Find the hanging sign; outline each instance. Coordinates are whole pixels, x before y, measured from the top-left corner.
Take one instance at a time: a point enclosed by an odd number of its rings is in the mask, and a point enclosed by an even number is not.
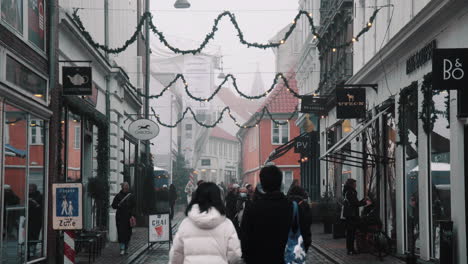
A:
[[[452,90],[465,88],[468,84],[468,49],[435,49],[433,54],[432,77],[433,90]]]
[[[170,241],[170,234],[171,230],[170,225],[169,214],[158,214],[156,215],[149,215],[149,226],[148,233],[149,243],[166,242]]]
[[[306,135],[300,136],[296,138],[294,146],[294,152],[296,153],[300,153],[304,155],[308,155],[310,151],[311,144],[309,135],[307,133]]]
[[[159,127],[154,121],[147,119],[140,119],[133,122],[129,125],[128,132],[130,134],[137,139],[142,140],[149,140],[155,138],[159,133]]]
[[[353,88],[351,89],[336,89],[337,106],[336,111],[338,119],[349,119],[364,118],[366,113],[366,88]]]
[[[62,69],[62,75],[63,95],[92,95],[92,67],[67,67],[63,66]]]
[[[326,108],[327,98],[323,97],[319,97],[310,95],[311,96],[303,96],[301,100],[301,111],[299,112],[306,113],[313,113],[318,115],[322,115],[326,113]]]
[[[82,229],[82,183],[68,183],[66,184],[53,184],[52,188],[53,202],[53,230],[78,230]]]

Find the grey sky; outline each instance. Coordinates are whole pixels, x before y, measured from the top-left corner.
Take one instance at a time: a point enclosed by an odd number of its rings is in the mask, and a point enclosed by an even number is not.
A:
[[[189,0],[192,8],[186,9],[176,9],[172,6],[176,0],[152,0],[151,7],[155,24],[166,34],[172,37],[183,38],[194,41],[192,46],[185,48],[194,48],[199,46],[205,35],[211,31],[214,21],[218,14],[225,10],[233,12],[246,39],[251,42],[265,43],[284,27],[290,23],[296,14],[298,5],[296,0]],[[261,49],[249,48],[240,44],[237,33],[229,20],[226,16],[220,24],[219,29],[212,44],[221,47],[221,51],[224,56],[224,63],[225,73],[233,73],[238,81],[239,89],[249,92],[258,61],[262,75],[264,82],[267,87],[271,84],[275,69],[273,51],[269,49],[265,50]]]

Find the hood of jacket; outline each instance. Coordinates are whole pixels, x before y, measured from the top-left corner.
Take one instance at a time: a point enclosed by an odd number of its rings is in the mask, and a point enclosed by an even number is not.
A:
[[[213,207],[212,207],[206,212],[200,212],[200,208],[199,208],[198,204],[194,204],[188,214],[188,218],[198,227],[201,229],[213,229],[225,221],[226,217],[225,216],[220,214],[218,210]]]

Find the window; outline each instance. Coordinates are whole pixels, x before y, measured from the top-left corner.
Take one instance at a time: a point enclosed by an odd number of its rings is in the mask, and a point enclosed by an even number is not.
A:
[[[75,126],[74,131],[74,149],[80,149],[81,143],[81,127],[79,126]]]
[[[289,123],[288,123],[284,125],[279,125],[275,123],[272,120],[272,144],[284,144],[288,142],[289,140]]]
[[[46,101],[47,89],[47,81],[13,58],[7,55],[6,60],[6,80],[11,83],[31,93],[38,98]]]
[[[46,4],[44,0],[1,0],[1,20],[17,33],[22,36],[23,40],[28,42],[43,51],[45,51],[45,42],[46,38],[45,29],[46,21],[45,10]],[[24,12],[24,6],[27,5],[27,16],[23,16]]]
[[[223,151],[223,157],[227,158],[228,156],[228,144],[224,143],[223,144],[224,153]]]
[[[289,189],[289,188],[293,181],[293,171],[283,171],[283,186],[284,186],[283,190],[286,194]]]
[[[186,123],[185,128],[187,131],[191,131],[192,129],[192,124],[187,124]]]
[[[44,125],[43,121],[34,119],[32,119],[30,123],[30,143],[33,144],[43,144],[44,132]]]

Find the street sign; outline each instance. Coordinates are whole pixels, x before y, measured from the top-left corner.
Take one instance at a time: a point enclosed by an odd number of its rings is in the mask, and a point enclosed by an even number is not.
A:
[[[68,67],[64,66],[62,69],[62,75],[63,95],[92,95],[92,67]]]
[[[433,90],[453,90],[465,88],[468,84],[468,49],[435,49],[433,53],[432,78],[432,85]]]
[[[149,215],[149,227],[148,231],[149,231],[148,237],[149,239],[149,243],[165,242],[169,242],[170,240],[170,234],[171,230],[170,225],[169,214],[158,214],[156,215]]]
[[[155,138],[159,133],[159,127],[154,121],[147,119],[140,119],[135,121],[130,124],[128,129],[128,133],[137,139],[142,140],[149,140]]]
[[[338,119],[349,119],[364,118],[366,113],[366,88],[358,88],[346,89],[340,88],[342,89],[336,89],[337,106],[336,111]]]
[[[67,183],[65,184],[53,184],[52,188],[53,194],[53,230],[78,230],[82,229],[82,183]]]
[[[306,113],[313,113],[319,115],[323,115],[326,113],[326,109],[327,99],[329,98],[315,96],[309,95],[311,96],[303,96],[301,100],[301,111],[299,112]]]

